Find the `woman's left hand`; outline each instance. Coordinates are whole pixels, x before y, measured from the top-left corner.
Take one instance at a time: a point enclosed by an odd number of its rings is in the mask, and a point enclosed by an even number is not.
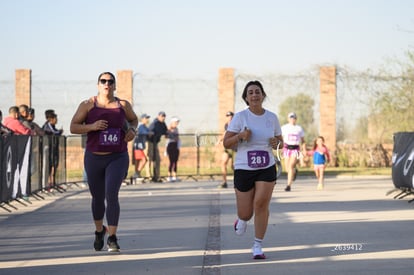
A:
[[[275,151],[278,147],[280,150],[283,146],[283,142],[277,137],[273,137],[269,139],[269,144]]]
[[[125,139],[124,137],[125,142],[127,142],[132,141],[135,137],[135,131],[132,129],[134,128],[130,128],[126,131],[125,135]]]

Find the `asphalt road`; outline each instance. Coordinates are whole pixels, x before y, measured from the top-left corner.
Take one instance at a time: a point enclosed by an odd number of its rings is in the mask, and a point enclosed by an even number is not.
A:
[[[31,203],[12,203],[17,209],[9,213],[0,208],[0,274],[60,274],[280,274],[413,274],[414,261],[413,234],[413,204],[406,203],[413,197],[397,200],[385,193],[393,188],[392,179],[387,177],[327,178],[325,190],[317,191],[315,179],[298,177],[290,193],[283,191],[285,182],[282,178],[274,190],[267,234],[263,245],[267,260],[253,260],[250,249],[253,243],[253,222],[249,223],[246,235],[236,236],[232,228],[235,217],[235,201],[231,183],[229,189],[217,189],[218,181],[195,181],[191,179],[178,183],[128,185],[121,188],[121,215],[118,235],[122,253],[97,252],[93,250],[94,231],[90,209],[90,197],[87,190],[73,185],[67,192],[50,195],[44,194],[44,199],[29,198]]]

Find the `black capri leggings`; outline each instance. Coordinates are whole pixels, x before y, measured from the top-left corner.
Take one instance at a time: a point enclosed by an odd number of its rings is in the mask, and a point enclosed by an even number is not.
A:
[[[129,164],[129,158],[127,152],[114,153],[106,155],[97,155],[87,151],[86,150],[84,158],[84,165],[87,176],[89,188],[92,198],[91,209],[92,207],[93,220],[102,220],[104,217],[106,208],[106,218],[109,226],[117,226],[118,224],[120,213],[120,208],[118,194],[123,180],[127,175]],[[105,199],[106,201],[106,206],[105,208]]]
[[[173,172],[177,172],[177,164],[179,156],[178,142],[169,142],[167,146],[167,151],[169,159],[169,164],[168,171],[170,172],[175,171]]]

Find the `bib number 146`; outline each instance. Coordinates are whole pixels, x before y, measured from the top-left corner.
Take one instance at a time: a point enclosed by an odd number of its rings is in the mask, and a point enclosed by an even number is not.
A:
[[[100,145],[119,145],[120,143],[120,129],[118,128],[110,128],[108,129],[100,132]]]

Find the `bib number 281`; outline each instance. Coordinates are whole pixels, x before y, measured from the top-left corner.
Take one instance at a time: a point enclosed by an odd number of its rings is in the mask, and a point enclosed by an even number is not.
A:
[[[247,152],[248,156],[248,166],[252,168],[260,168],[265,167],[269,165],[269,155],[267,151],[249,151]]]

